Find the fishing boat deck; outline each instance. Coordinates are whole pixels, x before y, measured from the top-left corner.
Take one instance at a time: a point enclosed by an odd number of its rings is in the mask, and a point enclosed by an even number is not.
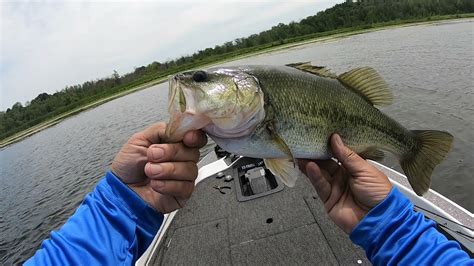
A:
[[[322,204],[308,180],[304,178],[298,180],[294,188],[285,188],[281,191],[267,196],[243,202],[236,201],[236,181],[227,182],[212,176],[199,183],[185,208],[178,212],[160,244],[154,251],[154,256],[148,261],[149,265],[201,265],[282,264],[363,265],[370,264],[365,255],[363,250],[352,243],[346,234],[329,220]],[[230,186],[223,195],[213,187],[222,185]],[[211,161],[217,159],[211,157],[205,159]]]
[[[236,176],[236,167],[241,161],[235,162],[232,167],[213,164],[224,162],[217,159],[215,152],[210,152],[199,162],[201,181],[197,185],[193,194],[184,208],[175,213],[170,214],[148,250],[136,265],[239,265],[245,264],[278,265],[310,264],[331,265],[366,265],[370,264],[361,248],[353,244],[347,235],[330,221],[318,196],[307,178],[299,178],[294,188],[284,187],[282,191],[243,202],[237,200],[240,193],[236,193],[240,186],[236,179],[226,183],[224,178],[217,178],[216,172],[207,172],[201,169],[226,169],[222,174]],[[474,222],[474,215],[433,190],[429,190],[422,198],[413,193],[405,176],[376,162],[369,161],[376,167],[387,175],[394,186],[398,187],[414,204],[416,210],[424,213],[425,217],[433,220],[438,224],[438,229],[450,239],[454,237],[471,256],[474,249],[474,232],[471,227]],[[229,186],[222,195],[214,186]]]

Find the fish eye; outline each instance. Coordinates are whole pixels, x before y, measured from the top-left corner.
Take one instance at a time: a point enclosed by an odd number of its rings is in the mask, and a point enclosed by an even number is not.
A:
[[[208,76],[206,72],[201,70],[197,71],[193,74],[193,77],[192,77],[195,82],[202,82],[206,80],[207,80]]]

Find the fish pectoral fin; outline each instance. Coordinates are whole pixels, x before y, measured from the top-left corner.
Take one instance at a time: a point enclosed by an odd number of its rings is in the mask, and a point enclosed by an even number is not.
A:
[[[354,91],[360,95],[373,105],[381,106],[384,105],[390,105],[393,100],[393,96],[387,84],[383,79],[373,68],[367,67],[360,67],[351,70],[340,75],[337,78],[341,83],[350,89]]]
[[[275,126],[275,122],[273,121],[269,121],[266,125],[266,129],[270,135],[272,139],[272,140],[276,145],[281,150],[287,155],[294,160],[294,158],[290,149],[286,143],[279,135],[276,131]]]
[[[381,161],[384,159],[385,155],[383,151],[374,148],[372,149],[368,149],[358,154],[363,158],[366,159],[369,159],[375,161]]]
[[[309,62],[299,62],[301,63],[297,63],[287,64],[286,66],[295,68],[302,71],[317,75],[323,77],[332,78],[336,79],[337,75],[333,73],[328,69],[326,67],[320,66],[314,66]]]
[[[287,158],[278,158],[276,159],[264,159],[265,166],[276,176],[280,178],[285,185],[289,187],[294,187],[295,183],[299,176],[303,176],[303,174],[298,167],[295,161]]]

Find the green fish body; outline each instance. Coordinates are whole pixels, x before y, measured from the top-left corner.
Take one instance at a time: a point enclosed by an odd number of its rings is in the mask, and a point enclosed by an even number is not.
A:
[[[396,154],[415,192],[420,195],[427,191],[430,185],[430,177],[434,167],[442,161],[450,149],[452,137],[449,133],[440,131],[409,131],[374,106],[391,104],[392,95],[383,79],[370,67],[357,68],[338,76],[321,67],[314,67],[307,63],[300,63],[287,66],[246,66],[209,69],[205,72],[200,70],[201,77],[193,72],[184,73],[171,81],[170,94],[179,94],[181,97],[170,97],[171,124],[176,128],[177,118],[176,113],[183,114],[188,113],[182,121],[181,131],[200,128],[207,132],[216,143],[229,152],[249,157],[264,158],[268,168],[288,185],[292,187],[300,173],[294,163],[297,158],[316,159],[326,159],[332,157],[328,139],[334,133],[339,133],[346,145],[365,158],[377,159],[384,155],[381,150]]]

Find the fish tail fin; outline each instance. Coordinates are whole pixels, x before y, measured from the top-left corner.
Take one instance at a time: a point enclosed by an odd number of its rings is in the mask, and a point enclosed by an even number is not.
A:
[[[407,176],[409,182],[416,194],[420,196],[427,192],[431,183],[431,175],[434,169],[447,155],[452,145],[453,137],[450,133],[441,131],[429,130],[413,130],[417,143],[413,149],[406,155],[402,156],[400,163],[402,168]]]

